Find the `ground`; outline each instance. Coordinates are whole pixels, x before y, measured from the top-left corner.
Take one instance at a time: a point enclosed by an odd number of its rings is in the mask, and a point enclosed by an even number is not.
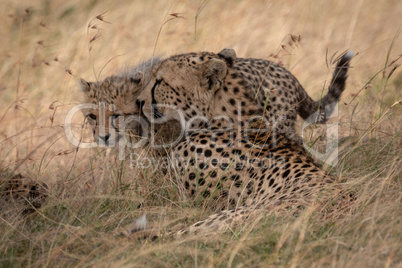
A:
[[[1,167],[46,183],[49,189],[48,202],[28,217],[0,218],[0,232],[2,236],[0,261],[3,266],[84,266],[230,266],[287,266],[398,267],[402,262],[401,168],[401,88],[402,78],[399,59],[401,52],[400,22],[401,6],[398,1],[331,1],[239,2],[213,1],[206,2],[120,1],[116,2],[94,1],[37,1],[28,4],[24,1],[7,1],[0,6],[2,16],[0,53],[2,60],[0,90],[2,98],[0,105],[0,119]],[[213,239],[193,236],[178,240],[166,238],[154,241],[141,241],[120,236],[120,229],[124,230],[144,213],[155,227],[173,226],[181,222],[191,224],[212,213],[209,209],[200,207],[196,200],[188,200],[172,174],[164,175],[157,163],[141,158],[141,151],[125,162],[133,162],[133,168],[116,160],[101,148],[77,148],[67,140],[64,125],[68,111],[82,101],[78,86],[80,76],[92,82],[116,73],[124,64],[135,64],[156,54],[168,55],[201,50],[218,52],[226,47],[233,47],[239,57],[266,58],[282,64],[293,73],[312,97],[318,99],[333,73],[326,65],[336,51],[354,50],[357,54],[352,63],[346,89],[339,104],[338,116],[331,119],[332,126],[306,129],[302,136],[318,153],[326,148],[321,133],[338,126],[339,154],[337,165],[326,169],[341,180],[345,180],[359,195],[353,206],[333,212],[312,208],[279,216],[271,215]],[[88,128],[82,129],[83,116],[78,111],[72,118],[72,130],[79,142],[82,131],[82,142],[91,141],[92,134]]]

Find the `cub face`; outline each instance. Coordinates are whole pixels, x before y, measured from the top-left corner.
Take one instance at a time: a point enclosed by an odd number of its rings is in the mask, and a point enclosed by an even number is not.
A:
[[[143,79],[140,73],[135,76],[125,77],[111,76],[100,82],[88,82],[83,79],[80,80],[80,87],[85,96],[83,103],[90,104],[90,108],[83,110],[86,119],[92,130],[96,142],[101,145],[109,147],[113,147],[123,136],[125,130],[131,130],[135,134],[140,134],[141,120],[139,116],[139,108],[134,104],[137,97],[143,88]]]
[[[102,81],[92,82],[88,82],[80,78],[79,86],[84,95],[84,103],[86,109],[82,110],[92,130],[95,141],[100,145],[109,147],[113,147],[123,138],[126,131],[130,131],[135,136],[142,136],[148,129],[145,121],[140,115],[140,111],[138,107],[135,103],[137,98],[144,88],[149,83],[153,69],[160,65],[161,59],[158,57],[154,57],[134,67],[123,70],[117,75],[110,76]]]

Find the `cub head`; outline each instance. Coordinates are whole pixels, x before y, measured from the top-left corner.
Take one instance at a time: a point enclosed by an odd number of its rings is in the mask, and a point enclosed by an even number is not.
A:
[[[208,117],[208,113],[211,107],[217,101],[215,97],[217,92],[223,87],[228,72],[228,68],[232,67],[236,59],[236,55],[233,49],[225,49],[219,54],[204,52],[176,55],[162,61],[158,68],[153,69],[153,74],[150,82],[142,92],[140,93],[136,102],[144,115],[152,122],[156,119],[171,120],[179,120],[187,123],[195,118]]]
[[[88,82],[80,78],[79,85],[81,90],[84,94],[84,104],[90,104],[90,108],[84,109],[83,111],[87,121],[91,128],[96,142],[101,145],[109,147],[114,147],[123,136],[123,131],[128,130],[132,131],[136,135],[140,135],[143,128],[141,125],[143,119],[140,118],[140,111],[135,102],[140,93],[149,82],[152,69],[156,67],[160,62],[160,58],[154,58],[144,63],[117,75],[108,77],[102,81],[94,82]]]

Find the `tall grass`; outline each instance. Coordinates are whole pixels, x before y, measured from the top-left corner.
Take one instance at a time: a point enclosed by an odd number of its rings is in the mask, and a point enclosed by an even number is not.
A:
[[[402,8],[398,1],[205,1],[60,1],[37,1],[28,3],[24,1],[7,1],[0,5],[2,20],[0,27],[0,55],[2,59],[0,70],[0,167],[27,176],[50,185],[49,201],[30,217],[0,217],[0,265],[5,266],[124,266],[137,267],[180,266],[213,266],[366,267],[402,267],[402,245],[401,124],[402,74],[399,67],[401,54],[400,19]],[[102,149],[77,149],[67,141],[64,131],[64,118],[69,109],[80,102],[82,98],[77,88],[77,79],[96,80],[115,73],[126,64],[135,64],[156,54],[169,55],[182,52],[204,50],[217,52],[226,47],[234,47],[238,56],[272,59],[285,65],[299,80],[311,96],[318,98],[332,71],[326,65],[326,50],[330,56],[335,52],[350,49],[358,53],[353,59],[346,90],[339,105],[339,116],[332,120],[339,124],[340,152],[338,165],[328,169],[356,193],[356,202],[329,214],[323,209],[306,209],[297,218],[291,213],[278,216],[273,214],[225,234],[207,238],[192,236],[176,239],[167,237],[154,241],[136,239],[119,235],[140,216],[146,214],[155,228],[173,228],[178,224],[189,224],[210,214],[210,210],[196,205],[184,195],[175,174],[130,167],[129,163],[120,162]],[[309,136],[313,142],[326,131],[321,128],[311,128]],[[83,117],[76,115],[74,128],[78,136],[81,132]],[[302,37],[297,46],[288,44],[290,34]],[[91,135],[84,132],[84,139],[89,140]]]

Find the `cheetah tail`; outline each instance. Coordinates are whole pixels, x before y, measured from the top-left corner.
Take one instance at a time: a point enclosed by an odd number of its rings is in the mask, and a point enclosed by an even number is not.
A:
[[[354,54],[354,51],[349,51],[342,56],[337,65],[334,72],[328,91],[327,95],[322,99],[321,103],[322,107],[326,107],[325,112],[328,116],[332,114],[335,105],[339,100],[342,93],[345,90],[345,86],[347,78],[347,70],[348,72],[350,62]],[[324,118],[325,122],[327,118]]]
[[[304,105],[304,103],[301,104],[302,109],[299,113],[303,119],[307,120],[311,122],[318,123],[322,124],[326,122],[334,110],[336,105],[339,100],[341,95],[345,89],[345,86],[348,75],[347,74],[349,67],[350,62],[354,55],[354,51],[349,51],[342,55],[336,66],[330,85],[328,89],[328,93],[320,100]],[[306,102],[310,99],[308,96]],[[307,112],[306,107],[309,107]]]

